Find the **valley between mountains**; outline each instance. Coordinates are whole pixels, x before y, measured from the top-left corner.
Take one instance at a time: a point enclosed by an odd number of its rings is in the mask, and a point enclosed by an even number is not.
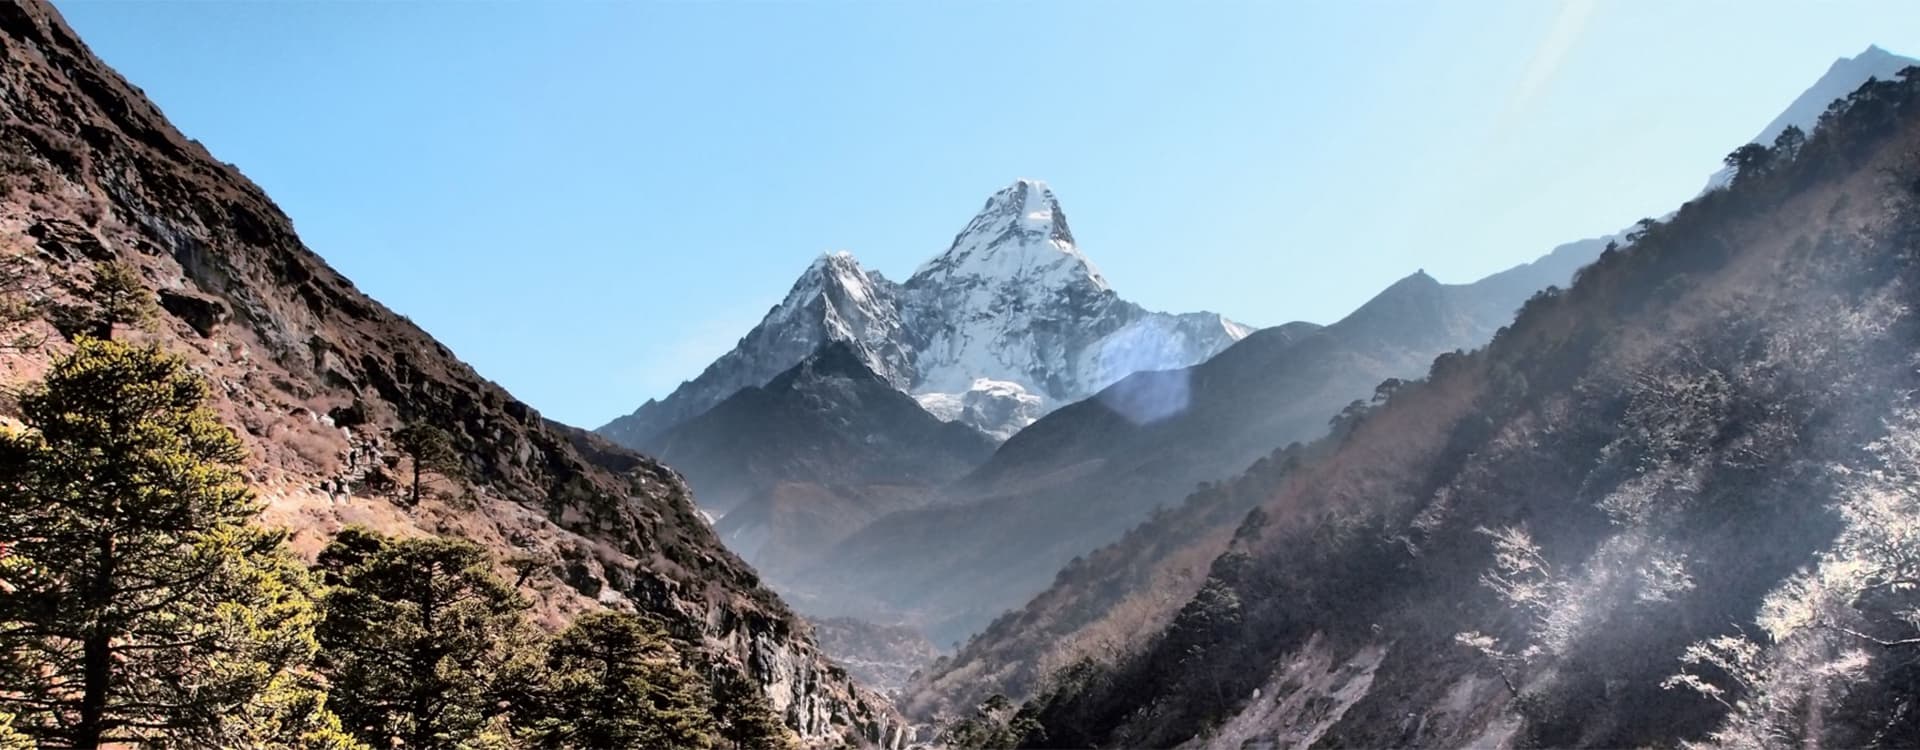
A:
[[[1062,195],[1027,177],[998,188],[904,279],[863,266],[853,253],[795,254],[793,286],[731,349],[676,388],[590,431],[548,420],[328,266],[256,184],[177,130],[140,90],[97,58],[48,3],[0,3],[0,334],[5,501],[18,520],[49,496],[26,466],[53,462],[60,431],[44,405],[88,358],[149,350],[198,384],[196,408],[245,449],[229,470],[298,596],[299,645],[271,667],[214,662],[196,677],[266,669],[275,690],[167,720],[129,718],[102,734],[101,707],[47,676],[107,667],[54,637],[59,561],[26,558],[57,535],[1,528],[0,598],[0,747],[71,747],[118,737],[128,746],[393,747],[1067,748],[1915,746],[1920,738],[1920,318],[1920,63],[1875,47],[1836,62],[1684,205],[1476,280],[1439,280],[1416,268],[1338,320],[1253,326],[1223,311],[1148,309],[1109,284],[1071,231]],[[492,608],[457,622],[490,622],[483,660],[396,670],[392,684],[445,672],[446,710],[400,709],[374,698],[382,664],[342,641],[381,637],[370,591],[423,569],[430,551]],[[605,633],[638,639],[634,705],[610,713],[678,726],[678,734],[593,734],[561,698],[622,681],[567,661]],[[135,641],[171,600],[116,611]],[[212,714],[315,722],[313,732],[282,732]],[[111,691],[116,710],[186,698],[155,686],[159,698]]]

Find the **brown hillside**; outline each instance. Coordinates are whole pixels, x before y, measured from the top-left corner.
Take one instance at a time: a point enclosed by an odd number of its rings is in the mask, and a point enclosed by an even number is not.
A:
[[[267,503],[265,521],[290,528],[295,547],[309,555],[345,523],[362,523],[400,534],[453,534],[481,542],[503,560],[525,561],[524,587],[550,626],[594,607],[633,608],[661,616],[683,635],[703,642],[712,661],[750,671],[805,736],[819,741],[844,736],[899,740],[890,712],[820,656],[807,629],[697,517],[681,477],[660,464],[549,420],[478,374],[411,322],[364,295],[300,242],[289,220],[248,178],[175,130],[156,107],[87,49],[51,6],[37,1],[0,3],[0,253],[26,268],[28,287],[46,306],[32,329],[48,338],[40,349],[0,351],[0,381],[13,388],[35,377],[77,331],[65,321],[96,264],[118,260],[135,266],[164,309],[146,329],[128,335],[185,355],[212,383],[218,410],[250,445],[254,483]],[[440,482],[417,507],[409,507],[391,484],[408,466],[386,443],[403,420],[430,422],[454,435],[467,480]],[[0,415],[14,411],[12,399],[0,399]]]

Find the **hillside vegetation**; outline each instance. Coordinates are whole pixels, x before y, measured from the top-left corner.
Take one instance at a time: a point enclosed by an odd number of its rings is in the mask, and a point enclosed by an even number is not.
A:
[[[1769,146],[1748,146],[1727,157],[1738,174],[1729,187],[1704,194],[1666,221],[1643,221],[1623,247],[1610,248],[1567,289],[1538,294],[1486,350],[1436,359],[1426,380],[1400,387],[1295,470],[1275,473],[1265,496],[1165,627],[1119,654],[1091,654],[1054,672],[1033,701],[984,705],[953,733],[962,745],[1239,747],[1250,740],[1287,746],[1528,745],[1632,746],[1690,741],[1731,746],[1915,744],[1912,659],[1920,640],[1911,552],[1920,506],[1915,487],[1915,285],[1920,277],[1920,69],[1869,83],[1833,106],[1810,136],[1794,128]]]

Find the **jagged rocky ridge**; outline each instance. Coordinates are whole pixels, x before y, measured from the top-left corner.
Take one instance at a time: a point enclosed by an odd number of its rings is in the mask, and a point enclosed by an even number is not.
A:
[[[1486,350],[1436,359],[1426,380],[1400,387],[1378,407],[1353,414],[1351,428],[1248,489],[1262,495],[1194,594],[1152,635],[1058,671],[1016,721],[1029,747],[1498,746],[1914,746],[1916,694],[1912,529],[1920,526],[1915,294],[1920,272],[1920,67],[1896,81],[1868,83],[1823,117],[1811,140],[1774,149],[1768,162],[1636,233],[1631,246],[1603,255],[1568,291],[1537,296]]]
[[[902,285],[861,267],[849,252],[824,254],[808,267],[786,296],[735,348],[670,394],[600,428],[598,432],[621,444],[648,451],[660,434],[708,409],[742,388],[762,385],[830,341],[847,342],[875,372],[943,419],[965,422],[1003,440],[1048,410],[1083,398],[1133,372],[1180,367],[1202,361],[1251,332],[1246,327],[1211,313],[1169,314],[1148,311],[1119,297],[1077,247],[1056,198],[1043,182],[1022,179],[992,196],[945,252],[926,263]]]
[[[138,337],[183,354],[214,384],[214,406],[250,446],[252,481],[268,504],[264,521],[289,528],[295,549],[311,555],[344,523],[361,523],[398,534],[454,534],[474,539],[497,554],[534,560],[524,587],[545,624],[556,627],[580,611],[601,607],[632,608],[659,616],[680,635],[700,644],[712,666],[751,674],[802,735],[817,744],[848,741],[897,746],[906,740],[890,710],[820,655],[807,629],[699,519],[681,477],[659,464],[579,430],[553,423],[479,375],[417,327],[363,294],[299,242],[287,217],[251,181],[175,130],[151,102],[92,54],[45,1],[0,2],[0,252],[25,257],[49,314],[36,328],[51,338],[39,351],[0,351],[0,378],[13,384],[37,377],[64,344],[61,310],[101,261],[130,262],[158,296],[166,315]],[[382,439],[404,419],[433,423],[454,436],[471,482],[439,487],[417,507],[404,507],[383,489]],[[0,398],[0,417],[15,406]]]

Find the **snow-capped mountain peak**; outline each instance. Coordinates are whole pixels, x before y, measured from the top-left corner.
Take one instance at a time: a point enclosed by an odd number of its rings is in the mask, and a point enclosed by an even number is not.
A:
[[[600,428],[601,434],[631,447],[651,447],[649,442],[669,429],[704,412],[744,387],[761,386],[829,343],[842,342],[861,357],[869,369],[904,390],[912,378],[908,336],[902,325],[898,285],[862,267],[849,251],[822,253],[803,271],[788,292],[734,348],[706,368],[698,377],[686,382],[664,399],[644,403],[639,409]]]
[[[843,343],[871,370],[942,418],[969,424],[1003,439],[1053,408],[1086,397],[1132,372],[1182,367],[1204,360],[1246,335],[1247,328],[1210,312],[1175,315],[1148,311],[1119,297],[1076,245],[1057,197],[1043,181],[1022,179],[995,193],[941,254],[925,264],[903,285],[863,268],[850,252],[830,252],[815,258],[784,297],[734,349],[674,393],[602,428],[602,433],[629,446],[647,449],[654,437],[707,410],[741,388],[762,385],[829,343]]]
[[[1078,250],[1058,199],[1043,181],[1022,179],[995,193],[943,253],[922,265],[908,282],[912,286],[948,280],[1017,280],[1029,284],[1051,285],[1085,283],[1104,291],[1109,285],[1087,257]]]
[[[855,306],[869,306],[882,292],[876,287],[889,283],[865,270],[850,251],[824,252],[814,260],[796,281],[782,302],[769,313],[768,320],[784,321],[801,314],[816,300],[825,295],[831,303],[843,302]]]

